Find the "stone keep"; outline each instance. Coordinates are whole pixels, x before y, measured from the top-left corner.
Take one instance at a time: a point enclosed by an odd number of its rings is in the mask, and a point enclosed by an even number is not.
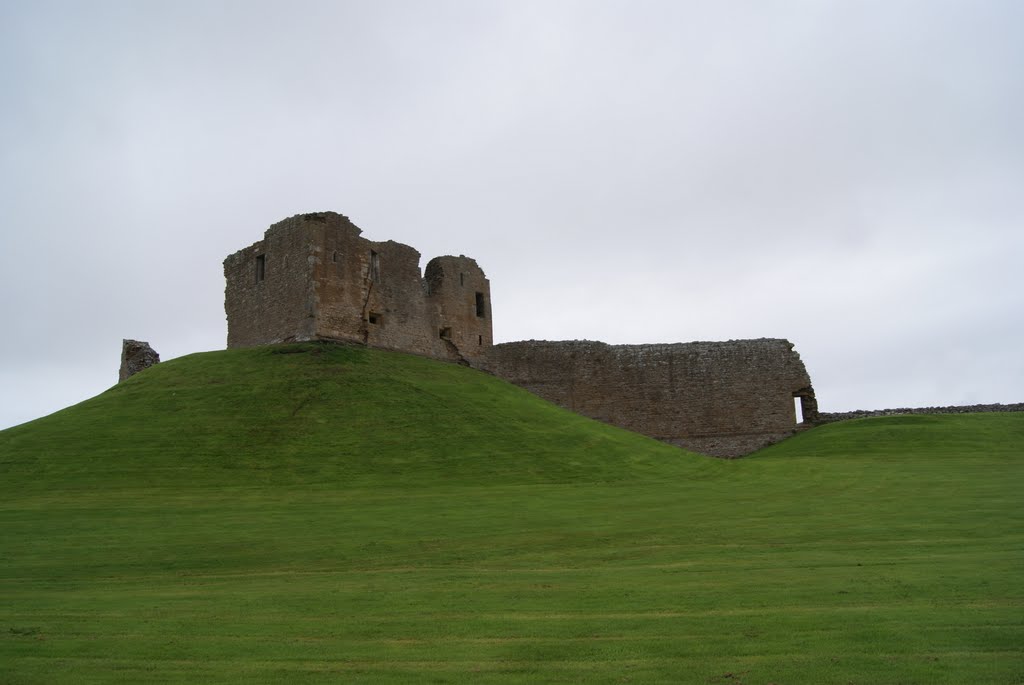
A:
[[[323,340],[353,342],[381,348],[404,351],[440,359],[470,363],[478,360],[492,343],[489,281],[474,260],[466,257],[442,256],[427,263],[425,277],[419,269],[420,253],[411,247],[392,241],[374,242],[361,237],[362,231],[346,217],[332,212],[296,215],[269,227],[262,240],[227,257],[224,263],[226,282],[225,305],[228,323],[228,348],[294,341]]]
[[[224,260],[229,348],[295,341],[322,340],[350,342],[468,364],[501,377],[569,410],[692,450],[720,457],[742,456],[788,436],[798,429],[795,401],[800,402],[805,426],[817,419],[817,406],[808,373],[790,341],[773,339],[615,346],[589,341],[525,341],[493,345],[489,280],[472,258],[447,256],[432,259],[421,274],[418,251],[400,243],[368,241],[347,217],[331,212],[296,215],[271,226],[260,240]]]

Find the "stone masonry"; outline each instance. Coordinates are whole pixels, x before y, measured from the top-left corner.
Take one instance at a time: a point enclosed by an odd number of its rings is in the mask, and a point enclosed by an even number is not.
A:
[[[351,342],[468,364],[480,358],[492,342],[489,280],[474,260],[463,256],[436,257],[427,264],[425,278],[419,270],[420,253],[411,247],[393,241],[374,242],[361,237],[361,230],[345,216],[330,212],[294,216],[269,227],[262,240],[227,257],[224,263],[226,282],[225,306],[228,322],[228,347],[251,346],[291,341],[324,340]]]
[[[800,398],[804,422],[814,422],[818,411],[809,376],[793,345],[784,339],[736,340],[738,341],[615,346],[589,341],[525,341],[495,345],[488,353],[485,366],[495,374],[565,408],[690,450],[722,457],[739,457],[791,435],[797,427],[794,397]]]
[[[135,374],[151,366],[160,362],[159,354],[146,342],[127,339],[123,339],[121,361],[119,372],[119,382],[123,381]]]
[[[295,341],[327,340],[362,344],[471,365],[525,388],[543,398],[584,415],[699,452],[722,457],[741,456],[791,435],[798,427],[793,398],[800,399],[805,425],[817,418],[817,407],[809,376],[791,342],[774,339],[619,346],[587,341],[528,341],[492,345],[490,283],[473,258],[448,256],[431,259],[421,275],[418,251],[401,243],[368,241],[348,218],[332,212],[296,215],[271,226],[261,240],[224,259],[229,348]]]

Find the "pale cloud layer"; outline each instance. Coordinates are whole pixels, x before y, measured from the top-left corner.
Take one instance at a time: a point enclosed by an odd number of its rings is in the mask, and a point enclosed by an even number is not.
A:
[[[707,2],[653,1],[125,2],[8,2],[0,5],[0,233],[3,334],[0,338],[0,427],[28,420],[96,394],[115,382],[121,337],[149,340],[165,359],[225,346],[222,258],[259,238],[269,224],[296,213],[334,209],[351,217],[371,239],[395,239],[431,256],[462,253],[476,257],[491,279],[497,340],[591,338],[619,344],[786,336],[806,360],[824,410],[1024,400],[1024,275],[1024,126],[1024,2],[982,0]]]

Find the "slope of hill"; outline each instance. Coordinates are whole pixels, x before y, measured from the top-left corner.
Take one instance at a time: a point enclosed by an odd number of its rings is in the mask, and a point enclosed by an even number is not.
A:
[[[455,365],[435,363],[415,356],[327,344],[301,344],[196,354],[162,363],[77,406],[4,432],[5,469],[12,480],[24,473],[27,487],[43,478],[66,486],[137,484],[141,477],[148,486],[209,483],[226,486],[264,483],[339,486],[490,482],[553,482],[613,480],[715,469],[708,460],[687,459],[678,449],[565,412],[491,376]]]
[[[221,682],[353,682],[1012,683],[1024,679],[1024,596],[1019,579],[1024,560],[1024,414],[869,419],[817,428],[747,459],[729,462],[700,457],[567,413],[483,373],[413,357],[356,348],[298,345],[201,354],[163,363],[84,403],[0,434],[0,683]]]

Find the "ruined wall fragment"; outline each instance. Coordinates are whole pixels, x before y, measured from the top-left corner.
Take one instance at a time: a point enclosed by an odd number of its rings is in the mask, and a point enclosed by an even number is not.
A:
[[[146,342],[128,339],[123,339],[121,359],[119,374],[119,382],[123,381],[137,373],[160,362],[159,354]]]

